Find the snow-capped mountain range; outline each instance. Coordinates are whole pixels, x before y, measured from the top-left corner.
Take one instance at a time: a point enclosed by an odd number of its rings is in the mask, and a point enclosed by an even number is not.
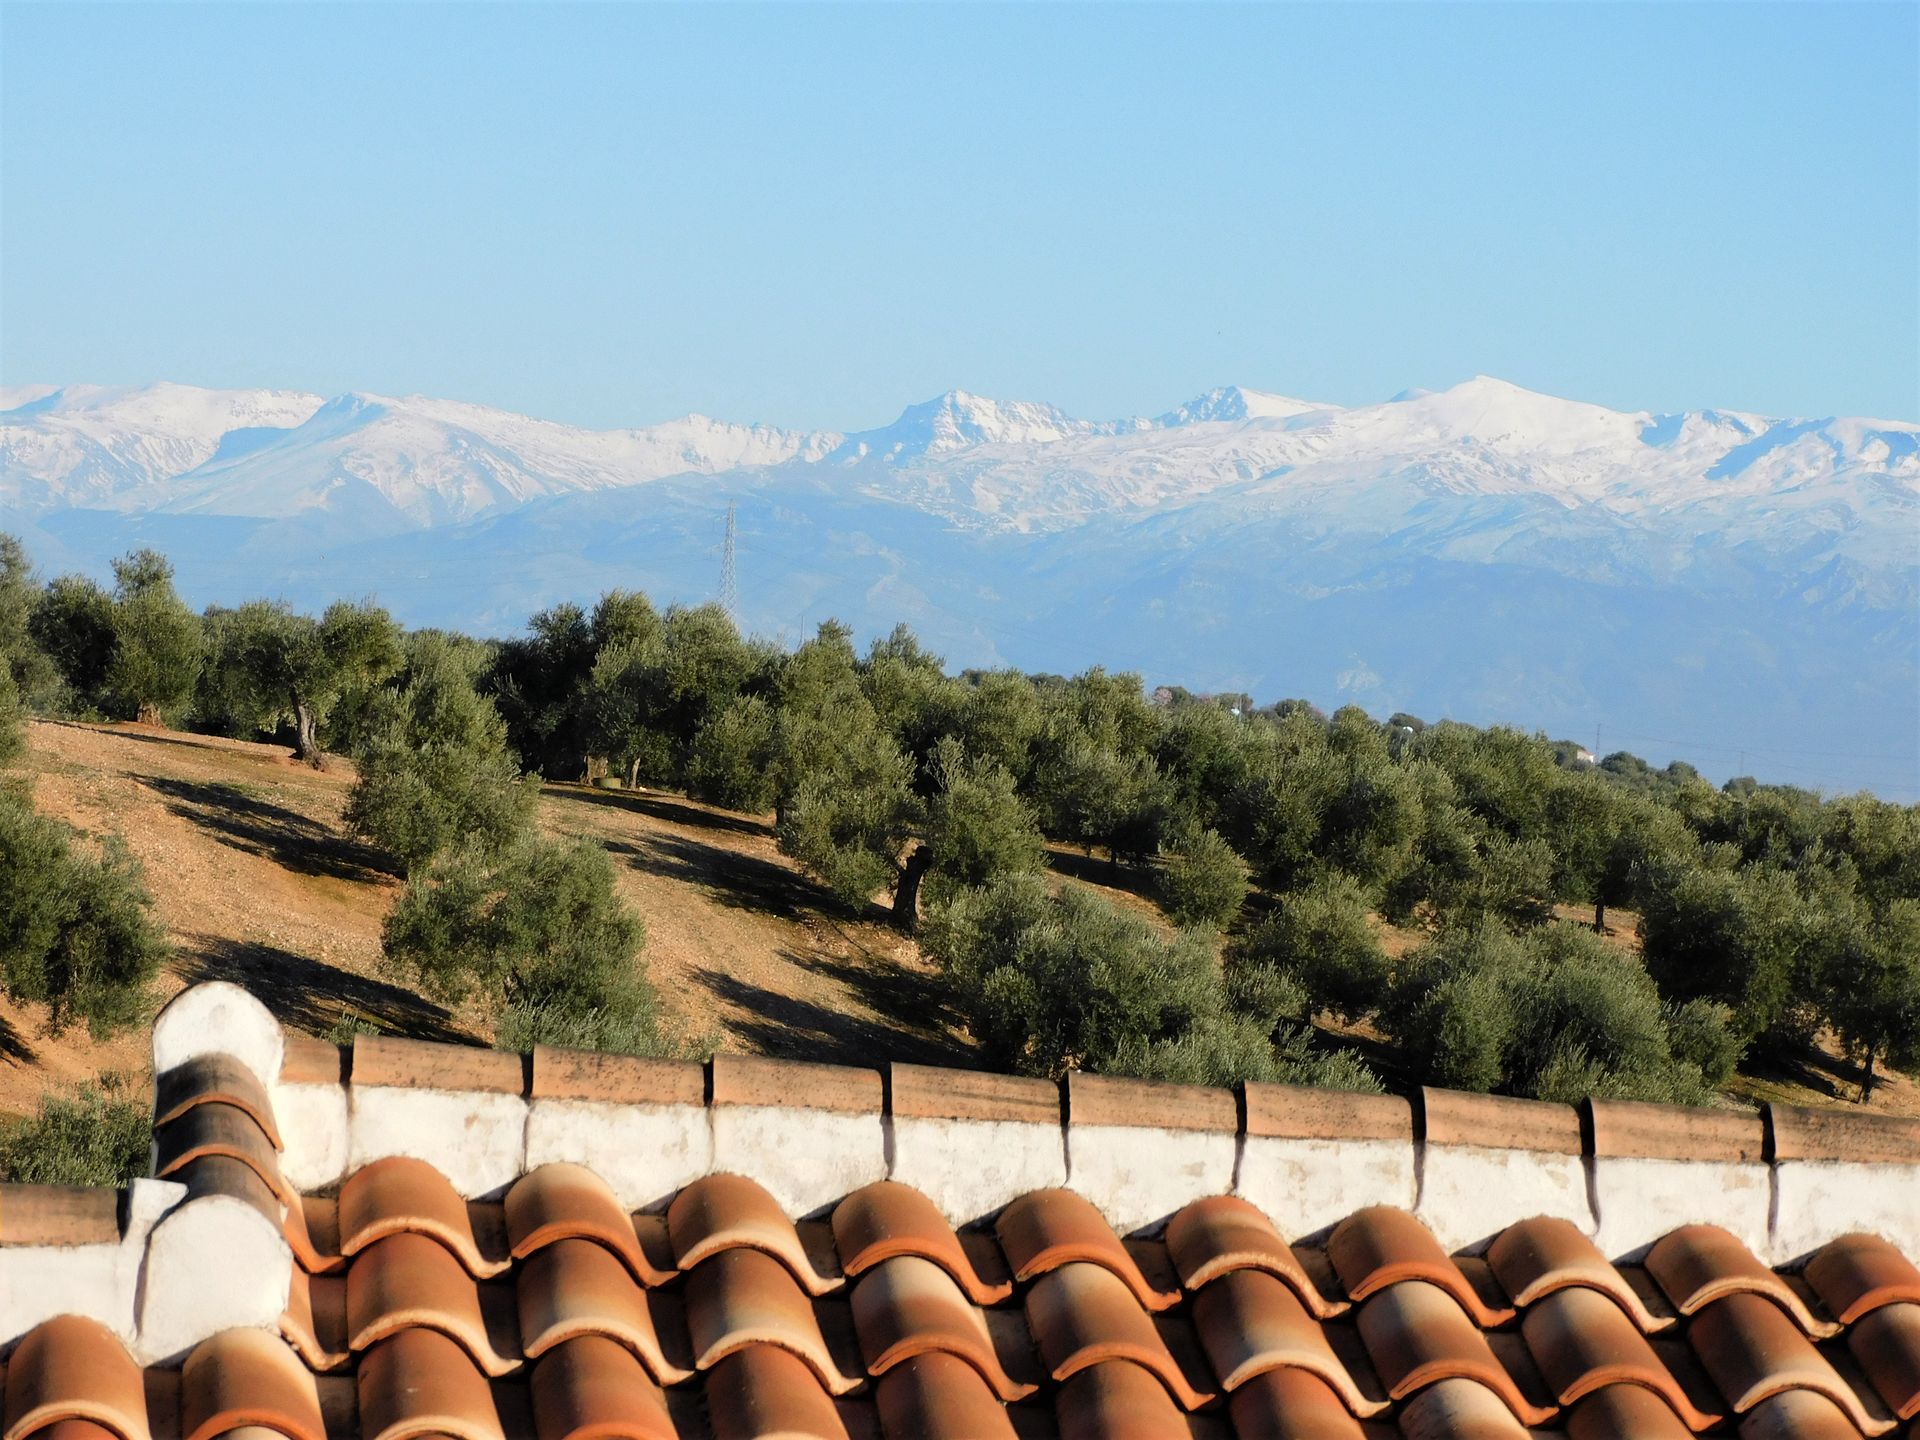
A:
[[[715,593],[719,515],[738,505],[744,624],[791,639],[831,614],[874,632],[906,618],[958,664],[1123,665],[1163,681],[1556,727],[1583,735],[1613,722],[1623,748],[1684,753],[1710,770],[1746,768],[1833,787],[1870,781],[1891,794],[1920,787],[1920,424],[1860,419],[1779,419],[1738,412],[1624,413],[1482,378],[1352,409],[1234,387],[1215,389],[1155,417],[1089,422],[1049,405],[949,392],[872,431],[800,432],[692,416],[650,427],[596,432],[454,401],[177,386],[0,388],[0,507],[44,567],[101,570],[115,550],[151,541],[173,554],[189,596],[212,601],[268,591],[315,603],[342,591],[379,593],[408,619],[505,631],[541,604],[620,583],[689,602]]]

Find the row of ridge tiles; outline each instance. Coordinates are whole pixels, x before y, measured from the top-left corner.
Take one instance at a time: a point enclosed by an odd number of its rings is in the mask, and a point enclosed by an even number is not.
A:
[[[282,1337],[233,1331],[198,1346],[178,1375],[142,1374],[105,1329],[69,1316],[30,1331],[6,1364],[3,1440],[136,1440],[241,1436],[570,1440],[798,1437],[1298,1437],[1522,1437],[1553,1425],[1572,1440],[1670,1440],[1720,1429],[1759,1439],[1920,1433],[1920,1268],[1880,1238],[1857,1234],[1830,1242],[1795,1276],[1770,1271],[1725,1230],[1691,1225],[1658,1242],[1642,1267],[1613,1267],[1574,1225],[1542,1217],[1508,1227],[1483,1258],[1451,1257],[1414,1216],[1385,1206],[1354,1213],[1318,1249],[1289,1246],[1255,1207],[1229,1196],[1193,1202],[1175,1216],[1162,1241],[1121,1240],[1087,1201],[1065,1190],[1030,1192],[1006,1208],[991,1234],[956,1234],[911,1187],[880,1181],[844,1198],[826,1221],[795,1225],[754,1181],[716,1174],[683,1188],[663,1216],[629,1215],[589,1169],[551,1164],[522,1177],[500,1204],[464,1201],[430,1164],[397,1157],[358,1170],[334,1200],[297,1196],[281,1222],[300,1263]],[[246,1163],[210,1153],[186,1164]]]
[[[1074,1073],[1059,1081],[892,1063],[884,1071],[723,1053],[704,1065],[538,1047],[527,1056],[394,1037],[366,1036],[343,1048],[290,1032],[282,1079],[298,1082],[403,1086],[622,1103],[739,1104],[1050,1124],[1118,1125],[1329,1139],[1402,1139],[1568,1153],[1746,1161],[1805,1159],[1920,1164],[1920,1118],[1768,1104],[1749,1112],[1591,1100],[1582,1106],[1426,1088],[1415,1107],[1405,1098],[1250,1082],[1233,1090]]]

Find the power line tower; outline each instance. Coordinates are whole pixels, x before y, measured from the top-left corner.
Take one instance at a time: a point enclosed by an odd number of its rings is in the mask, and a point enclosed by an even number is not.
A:
[[[737,625],[739,609],[736,564],[736,505],[730,501],[726,515],[719,602],[726,615]]]

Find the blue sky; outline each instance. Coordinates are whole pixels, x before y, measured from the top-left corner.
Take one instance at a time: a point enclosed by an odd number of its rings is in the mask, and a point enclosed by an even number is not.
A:
[[[1624,408],[1734,407],[1786,414],[1920,418],[1920,13],[1914,4],[782,7],[145,5],[0,5],[0,383],[155,380],[449,395],[592,425],[645,423],[695,409],[734,418],[849,428],[886,422],[906,403],[957,386],[1101,416],[1156,412],[1219,382],[1356,404],[1481,373]]]

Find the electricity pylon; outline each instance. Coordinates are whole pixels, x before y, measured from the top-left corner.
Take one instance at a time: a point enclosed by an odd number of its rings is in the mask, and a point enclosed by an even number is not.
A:
[[[719,603],[729,619],[738,624],[738,596],[736,566],[736,505],[730,501],[726,516],[722,561]]]

